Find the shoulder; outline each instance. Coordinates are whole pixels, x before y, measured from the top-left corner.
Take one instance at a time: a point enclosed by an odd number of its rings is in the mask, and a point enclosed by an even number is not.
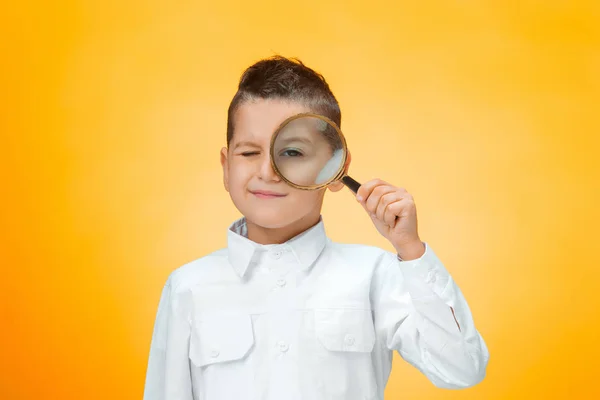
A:
[[[222,270],[223,267],[228,265],[228,250],[223,248],[187,263],[173,270],[168,277],[166,285],[170,286],[171,293],[179,293],[184,292],[204,281],[209,276],[214,275],[215,271]]]

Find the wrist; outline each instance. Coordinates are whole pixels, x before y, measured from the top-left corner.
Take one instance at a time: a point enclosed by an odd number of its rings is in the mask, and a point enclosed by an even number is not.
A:
[[[416,259],[422,257],[425,252],[425,244],[420,240],[416,240],[416,241],[409,243],[396,247],[396,249],[399,259],[403,261],[408,261]]]

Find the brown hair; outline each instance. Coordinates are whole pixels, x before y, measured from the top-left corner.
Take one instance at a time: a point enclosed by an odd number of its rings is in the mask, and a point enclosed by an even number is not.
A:
[[[287,100],[302,103],[309,107],[311,111],[327,117],[336,123],[339,127],[341,123],[341,113],[339,105],[328,84],[322,75],[305,65],[299,59],[292,59],[280,56],[276,56],[261,60],[247,68],[241,76],[237,91],[232,100],[228,109],[227,126],[227,145],[229,146],[234,134],[234,114],[242,103],[256,99],[274,99]]]

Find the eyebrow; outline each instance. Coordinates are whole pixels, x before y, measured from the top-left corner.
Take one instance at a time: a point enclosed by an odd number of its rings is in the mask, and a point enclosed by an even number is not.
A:
[[[287,138],[282,141],[283,143],[288,144],[292,142],[302,142],[312,146],[314,146],[314,143],[308,138],[300,136],[294,136],[296,137]]]
[[[233,146],[233,150],[237,149],[239,147],[244,147],[242,146],[259,148],[262,147],[258,144],[254,142],[248,141],[242,141],[237,143]]]

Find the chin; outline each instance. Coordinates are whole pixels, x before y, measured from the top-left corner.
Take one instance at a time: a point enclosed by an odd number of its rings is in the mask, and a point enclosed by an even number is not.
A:
[[[270,209],[272,210],[256,211],[245,214],[247,219],[254,224],[259,226],[263,228],[272,229],[277,229],[285,227],[295,222],[298,219],[291,216],[286,216],[279,212],[275,209]]]
[[[278,204],[278,200],[273,201],[271,205],[269,201],[249,202],[244,199],[235,198],[234,203],[236,207],[249,223],[253,224],[266,229],[278,229],[285,228],[298,223],[303,220],[311,219],[315,210],[298,201]],[[321,212],[316,212],[317,219]]]
[[[248,221],[263,228],[270,229],[279,229],[289,227],[299,223],[301,224],[308,219],[312,219],[313,212],[309,209],[302,209],[302,207],[287,205],[283,207],[277,207],[277,206],[254,208],[250,210],[240,210]]]

